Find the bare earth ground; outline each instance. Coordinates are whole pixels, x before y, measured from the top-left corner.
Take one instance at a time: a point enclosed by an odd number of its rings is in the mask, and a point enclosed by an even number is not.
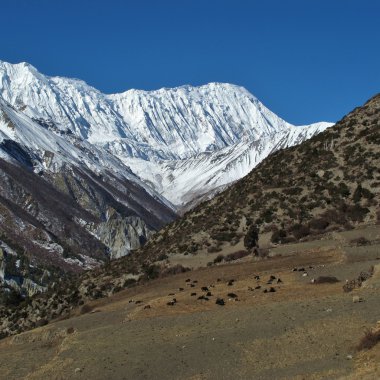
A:
[[[365,329],[374,326],[380,319],[380,226],[372,226],[363,229],[333,234],[321,240],[277,247],[271,250],[273,257],[262,261],[246,260],[238,263],[205,268],[151,282],[119,293],[110,298],[91,303],[92,312],[61,321],[0,341],[0,379],[261,379],[380,379],[380,344],[370,351],[356,352],[355,348]],[[377,265],[375,275],[359,289],[351,293],[344,293],[342,287],[346,279],[354,279],[362,270],[368,270],[371,265]],[[334,275],[341,281],[335,284],[311,284],[310,279],[321,275]],[[354,247],[349,241],[362,235],[372,242],[369,246]],[[207,286],[212,294],[208,301],[196,299],[204,293],[201,286]],[[214,304],[217,297],[222,297],[226,303],[225,307]],[[303,272],[291,270],[295,267],[304,267],[308,275],[303,277]],[[363,302],[353,303],[353,294],[363,298]],[[270,275],[277,277],[272,285],[267,284]],[[178,300],[174,306],[166,305],[173,297]],[[273,285],[277,292],[263,293]],[[226,294],[234,292],[237,296],[237,300]],[[227,283],[232,279],[236,281],[230,287]],[[255,280],[254,275],[260,275],[260,280]],[[260,285],[260,289],[248,290]]]

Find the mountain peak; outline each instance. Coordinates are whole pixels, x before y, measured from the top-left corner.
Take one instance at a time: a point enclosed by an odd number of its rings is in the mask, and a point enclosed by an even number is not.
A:
[[[3,61],[0,60],[0,69],[2,68],[6,70],[11,70],[15,73],[27,73],[27,72],[35,74],[39,73],[37,69],[34,66],[27,62],[22,62],[16,63],[14,64]]]
[[[181,204],[192,197],[200,195],[199,191],[208,191],[234,181],[247,173],[271,151],[299,143],[326,128],[329,124],[320,124],[296,128],[265,107],[259,100],[243,87],[229,83],[213,82],[199,86],[185,85],[173,88],[162,88],[154,91],[130,90],[120,94],[106,95],[80,80],[61,77],[46,77],[29,64],[23,63],[14,65],[3,62],[4,71],[0,69],[0,93],[6,101],[32,119],[51,124],[62,133],[69,130],[74,136],[114,155],[144,180],[170,200]],[[244,149],[237,148],[243,142]],[[197,167],[205,171],[199,173]]]

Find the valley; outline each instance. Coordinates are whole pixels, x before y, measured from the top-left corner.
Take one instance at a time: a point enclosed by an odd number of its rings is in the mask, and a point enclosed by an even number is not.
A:
[[[153,91],[129,90],[119,94],[106,95],[78,79],[45,76],[29,63],[11,64],[0,60],[0,231],[2,255],[0,259],[1,273],[0,304],[44,291],[53,284],[89,269],[97,268],[111,260],[125,256],[139,249],[159,230],[202,201],[211,198],[247,174],[268,155],[280,149],[299,144],[329,127],[331,123],[322,122],[304,126],[293,126],[273,113],[243,87],[224,83],[212,83],[197,87],[189,86]]]
[[[92,301],[72,311],[71,317],[0,341],[0,372],[9,379],[123,378],[220,379],[274,379],[328,379],[332,378],[373,379],[379,374],[380,346],[368,351],[355,351],[366,328],[374,327],[379,320],[378,307],[380,244],[380,229],[376,226],[359,228],[351,231],[328,234],[315,241],[285,245],[274,248],[270,258],[259,261],[250,256],[234,263],[194,269],[189,272],[151,281],[120,292],[108,298]],[[347,293],[342,290],[345,282],[357,277],[360,272],[368,271],[371,266],[375,266],[374,275],[359,288]],[[311,283],[322,276],[334,276],[340,281],[334,283]],[[205,285],[211,293],[207,300],[198,299]],[[359,237],[367,239],[367,245],[358,247],[354,241]],[[218,297],[226,301],[224,306],[215,303]],[[174,298],[178,301],[172,306],[166,304]],[[277,291],[263,293],[272,286]],[[275,277],[271,284],[266,284],[271,276]],[[352,302],[359,296],[361,302]]]
[[[379,2],[371,0],[265,1],[194,0],[66,1],[5,1],[1,3],[0,78],[0,380],[380,380],[380,53]]]

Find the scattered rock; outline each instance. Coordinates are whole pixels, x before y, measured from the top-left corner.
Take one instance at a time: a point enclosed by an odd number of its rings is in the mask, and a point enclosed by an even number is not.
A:
[[[151,309],[151,306],[150,305],[146,305],[145,304],[144,309]]]
[[[354,295],[353,298],[353,303],[356,303],[363,302],[363,298],[357,295]]]
[[[202,289],[201,290],[206,292],[209,291],[208,287],[204,286],[200,288]]]
[[[226,295],[230,298],[237,298],[237,295],[234,293],[229,293]]]
[[[198,300],[204,300],[208,301],[209,299],[209,298],[203,295],[201,296],[200,297],[199,295]]]
[[[224,299],[221,298],[217,298],[215,303],[218,305],[223,306],[225,305],[225,303]]]
[[[191,293],[191,296],[196,296],[197,294],[198,293],[195,292]]]
[[[361,272],[357,278],[353,280],[350,281],[346,280],[346,284],[342,287],[345,292],[349,292],[355,289],[356,288],[360,288],[364,282],[370,278],[373,274],[373,267],[371,267],[370,270],[365,272],[366,271]]]

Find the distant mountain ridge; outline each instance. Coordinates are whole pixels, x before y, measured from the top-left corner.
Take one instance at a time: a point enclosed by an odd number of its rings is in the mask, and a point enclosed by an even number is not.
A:
[[[277,116],[269,110],[255,97],[242,87],[221,83],[211,83],[200,87],[182,86],[177,88],[152,91],[131,90],[118,94],[106,95],[77,79],[44,76],[28,63],[11,64],[0,61],[0,95],[17,109],[31,118],[47,123],[53,123],[62,134],[70,133],[114,155],[153,188],[179,208],[197,197],[233,182],[245,175],[273,150],[297,144],[327,128],[331,123],[318,123],[307,126],[295,127]]]

